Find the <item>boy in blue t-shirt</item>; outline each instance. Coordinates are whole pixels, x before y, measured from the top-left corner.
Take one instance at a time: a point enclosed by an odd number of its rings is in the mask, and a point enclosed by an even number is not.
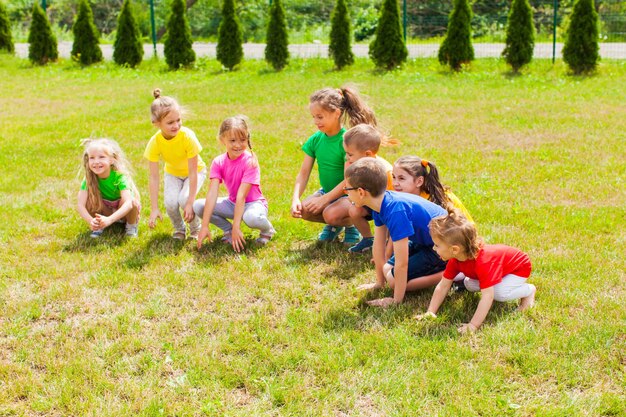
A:
[[[445,209],[421,197],[412,194],[387,191],[387,169],[377,159],[366,157],[349,166],[345,173],[346,185],[344,189],[351,201],[358,207],[365,206],[371,208],[375,226],[373,253],[376,270],[376,283],[360,285],[359,289],[371,290],[383,288],[386,282],[394,291],[394,296],[370,301],[370,305],[386,307],[403,301],[405,292],[434,286],[440,281],[446,264],[434,251],[428,227],[431,219],[448,214]],[[393,244],[394,255],[385,263],[385,248],[388,231]]]

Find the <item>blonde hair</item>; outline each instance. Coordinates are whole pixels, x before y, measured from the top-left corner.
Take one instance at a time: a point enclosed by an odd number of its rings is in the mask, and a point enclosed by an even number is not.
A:
[[[344,133],[344,144],[348,146],[355,146],[360,152],[370,151],[375,154],[377,154],[381,146],[387,146],[396,145],[399,141],[389,138],[376,127],[368,124],[359,124],[352,127]]]
[[[373,111],[364,101],[353,87],[345,86],[340,88],[324,88],[313,93],[310,97],[310,103],[320,105],[324,110],[332,112],[339,109],[341,113],[340,121],[344,125],[351,127],[360,124],[369,124],[373,126],[377,126],[377,121]]]
[[[89,154],[95,150],[99,150],[105,153],[108,157],[112,158],[113,162],[111,169],[125,176],[130,190],[135,198],[139,199],[139,194],[132,178],[132,171],[126,157],[116,141],[104,138],[100,139],[85,139],[80,142],[84,149],[82,159],[82,167],[84,172],[88,196],[86,204],[87,211],[93,214],[103,211],[103,201],[98,184],[98,177],[89,167]]]
[[[453,208],[448,210],[449,214],[432,219],[429,225],[429,230],[432,237],[436,237],[449,245],[456,245],[460,247],[468,258],[475,259],[480,249],[484,244],[482,239],[478,235],[476,226],[465,217],[458,209]]]
[[[227,135],[230,135],[237,138],[246,138],[248,147],[253,156],[252,166],[256,166],[258,163],[256,156],[252,149],[250,128],[249,127],[249,120],[247,116],[243,115],[237,115],[225,119],[220,125],[218,135],[218,139],[223,142]]]
[[[167,96],[161,95],[161,89],[155,88],[152,94],[154,98],[150,108],[151,114],[151,121],[154,123],[159,122],[172,111],[175,110],[179,112],[181,116],[186,113],[186,110],[182,107],[179,104],[174,98]]]

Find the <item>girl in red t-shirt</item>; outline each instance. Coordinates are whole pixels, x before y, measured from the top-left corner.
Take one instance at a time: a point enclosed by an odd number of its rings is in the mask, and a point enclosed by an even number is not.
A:
[[[528,255],[518,249],[503,245],[485,245],[478,235],[474,224],[466,219],[458,210],[453,209],[448,215],[433,219],[429,225],[430,233],[434,243],[434,249],[440,257],[448,262],[442,279],[435,289],[427,312],[416,316],[417,320],[429,317],[434,317],[450,289],[454,278],[461,272],[465,277],[464,282],[467,290],[474,292],[481,291],[481,300],[470,322],[462,324],[458,329],[460,333],[471,332],[478,329],[486,317],[494,301],[508,301],[520,299],[519,310],[523,311],[533,306],[537,287],[526,282],[531,272],[531,265]]]

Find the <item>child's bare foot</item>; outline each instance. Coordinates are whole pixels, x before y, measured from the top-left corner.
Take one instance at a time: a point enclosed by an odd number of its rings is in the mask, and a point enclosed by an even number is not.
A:
[[[536,290],[535,286],[531,284],[529,284],[531,288],[532,286],[532,291],[530,295],[521,299],[520,303],[518,307],[518,311],[524,311],[534,306]]]

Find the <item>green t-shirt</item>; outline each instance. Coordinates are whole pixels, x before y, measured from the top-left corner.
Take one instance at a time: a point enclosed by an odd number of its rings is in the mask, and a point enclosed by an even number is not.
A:
[[[98,177],[98,184],[102,199],[113,201],[121,199],[121,190],[129,189],[127,178],[122,174],[111,169],[109,177],[104,179]],[[87,190],[86,180],[83,181],[81,185],[81,190]]]
[[[344,168],[346,155],[343,146],[343,136],[346,130],[344,127],[337,134],[331,137],[320,131],[312,135],[302,146],[302,150],[308,155],[317,160],[320,184],[325,192],[328,192],[335,188],[344,178]]]

